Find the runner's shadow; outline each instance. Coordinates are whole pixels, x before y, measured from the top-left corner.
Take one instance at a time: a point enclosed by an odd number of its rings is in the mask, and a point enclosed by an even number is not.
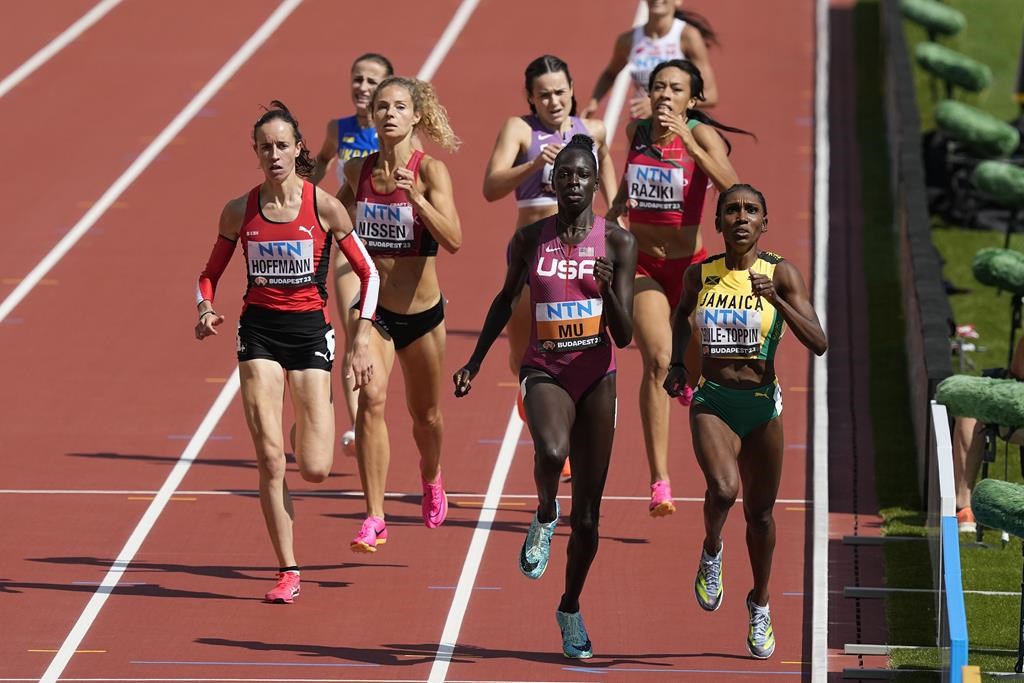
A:
[[[99,452],[70,452],[65,454],[72,457],[158,463],[171,464],[177,463],[180,457],[171,455],[166,456],[147,454],[127,454],[109,451],[101,451]],[[241,468],[253,470],[257,468],[255,457],[235,459],[223,458],[199,458],[194,461],[194,465]],[[286,458],[289,465],[288,472],[298,474],[293,453],[286,453]],[[354,474],[331,471],[328,479],[352,478]]]
[[[433,651],[419,650],[403,650],[399,647],[393,648],[386,646],[379,648],[357,648],[351,647],[286,643],[273,643],[258,641],[235,640],[215,637],[194,639],[196,643],[221,647],[228,647],[265,652],[289,652],[304,657],[321,657],[358,662],[381,666],[409,666],[432,662],[434,658]]]
[[[262,598],[221,594],[205,591],[191,591],[162,587],[156,584],[147,584],[143,585],[118,585],[109,592],[127,596],[170,598],[187,598],[208,600],[212,599],[221,600],[250,600],[262,601]],[[98,588],[96,584],[77,585],[73,584],[24,582],[5,581],[0,581],[0,593],[12,593],[17,594],[33,590],[49,590],[70,592],[87,593],[91,594],[97,592]]]

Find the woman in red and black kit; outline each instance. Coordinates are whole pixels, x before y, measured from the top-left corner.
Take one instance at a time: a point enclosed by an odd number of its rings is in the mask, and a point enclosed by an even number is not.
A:
[[[448,508],[440,468],[443,425],[439,397],[445,347],[444,304],[435,266],[438,247],[454,254],[462,244],[462,230],[453,197],[451,180],[445,163],[414,148],[414,135],[425,136],[450,152],[459,145],[432,87],[423,81],[395,76],[385,79],[374,92],[370,113],[378,134],[380,151],[345,165],[346,182],[338,196],[351,213],[355,227],[381,273],[381,296],[370,341],[370,353],[377,371],[360,393],[356,425],[356,451],[368,514],[350,545],[353,552],[371,553],[388,540],[383,508],[390,457],[389,437],[385,411],[389,379],[396,357],[404,375],[406,404],[413,423],[413,435],[420,457],[423,524],[432,529],[444,523]]]
[[[285,479],[286,463],[283,444],[282,415],[285,384],[289,385],[296,422],[294,452],[302,478],[318,484],[328,477],[333,462],[334,420],[330,375],[335,351],[335,334],[327,319],[326,290],[331,234],[361,281],[360,320],[350,354],[351,381],[359,388],[371,380],[375,371],[368,349],[379,286],[378,273],[339,201],[306,180],[314,167],[295,119],[283,104],[275,100],[253,127],[254,149],[265,177],[264,182],[247,193],[228,202],[221,214],[218,238],[196,288],[199,318],[194,331],[199,340],[215,334],[226,318],[213,309],[215,287],[240,240],[245,258],[248,282],[238,327],[237,352],[243,405],[258,459],[261,507],[280,567],[277,584],[265,597],[268,601],[291,603],[299,593],[299,571],[293,551],[293,509]]]

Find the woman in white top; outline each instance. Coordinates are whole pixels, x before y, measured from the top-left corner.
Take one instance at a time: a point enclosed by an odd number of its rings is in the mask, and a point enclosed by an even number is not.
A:
[[[648,12],[647,22],[621,34],[616,38],[610,62],[598,79],[589,102],[581,115],[585,118],[594,116],[600,106],[600,102],[611,88],[620,71],[628,66],[635,91],[630,103],[630,116],[634,119],[651,117],[650,102],[646,87],[651,72],[659,63],[673,59],[685,59],[695,64],[703,75],[705,100],[698,105],[703,108],[713,107],[717,102],[717,84],[708,56],[708,45],[718,45],[717,37],[705,18],[696,13],[679,9],[675,0],[647,0]]]

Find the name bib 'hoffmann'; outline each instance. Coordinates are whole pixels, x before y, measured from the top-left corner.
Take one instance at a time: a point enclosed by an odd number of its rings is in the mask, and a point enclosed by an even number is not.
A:
[[[314,273],[314,242],[310,240],[280,240],[278,241],[250,241],[248,245],[248,272],[250,281],[259,286],[301,286],[312,282]]]
[[[413,208],[408,204],[381,204],[365,201],[358,201],[356,213],[356,232],[369,249],[379,249],[400,250],[413,249],[415,240]]]
[[[535,313],[538,347],[541,352],[562,352],[582,350],[600,345],[603,341],[601,334],[601,322],[603,311],[603,299],[598,298],[573,301],[539,303],[535,305]]]

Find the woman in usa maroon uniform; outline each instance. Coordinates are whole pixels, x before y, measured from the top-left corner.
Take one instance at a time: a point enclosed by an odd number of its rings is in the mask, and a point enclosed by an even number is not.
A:
[[[388,537],[383,508],[390,457],[389,438],[385,412],[389,375],[397,358],[405,380],[407,406],[413,422],[413,434],[420,456],[423,520],[428,529],[442,525],[448,509],[440,468],[443,423],[438,400],[445,346],[444,303],[435,269],[438,246],[453,254],[461,247],[462,237],[460,222],[453,199],[451,180],[445,163],[414,148],[414,134],[424,135],[451,152],[459,145],[430,83],[392,76],[379,85],[370,103],[381,150],[362,159],[354,159],[345,165],[346,182],[339,196],[351,213],[356,228],[381,273],[381,300],[376,312],[369,353],[377,371],[360,393],[356,425],[356,451],[368,514],[350,546],[354,552],[373,553]]]
[[[593,213],[592,202],[599,176],[591,137],[576,134],[554,159],[553,183],[558,202],[557,214],[520,228],[513,236],[508,270],[501,290],[492,302],[470,361],[454,375],[455,396],[466,396],[486,354],[511,315],[513,303],[527,281],[530,288],[531,335],[520,366],[520,385],[528,424],[534,443],[534,476],[539,503],[519,556],[519,570],[530,579],[539,579],[547,567],[551,541],[560,513],[557,497],[560,470],[567,456],[572,459],[572,509],[564,589],[555,617],[561,631],[563,652],[569,658],[591,658],[592,646],[580,613],[580,595],[598,548],[600,505],[611,455],[616,413],[615,361],[612,343],[621,348],[629,344],[632,336],[633,281],[637,260],[636,240],[629,233]]]
[[[228,202],[221,214],[218,238],[196,288],[199,317],[194,333],[199,340],[215,334],[226,318],[213,308],[216,285],[239,242],[243,245],[248,281],[237,333],[237,353],[243,405],[257,455],[262,511],[281,570],[275,587],[265,595],[267,601],[291,603],[299,593],[299,570],[293,549],[293,509],[285,478],[286,465],[282,429],[284,385],[289,387],[296,419],[295,455],[302,478],[315,484],[328,478],[333,461],[334,419],[330,379],[336,339],[327,318],[326,289],[331,234],[361,281],[361,317],[352,346],[350,371],[356,387],[365,385],[375,374],[368,347],[379,286],[377,270],[352,227],[342,203],[306,180],[313,167],[296,120],[282,103],[275,100],[253,127],[254,149],[266,179],[251,191]]]

